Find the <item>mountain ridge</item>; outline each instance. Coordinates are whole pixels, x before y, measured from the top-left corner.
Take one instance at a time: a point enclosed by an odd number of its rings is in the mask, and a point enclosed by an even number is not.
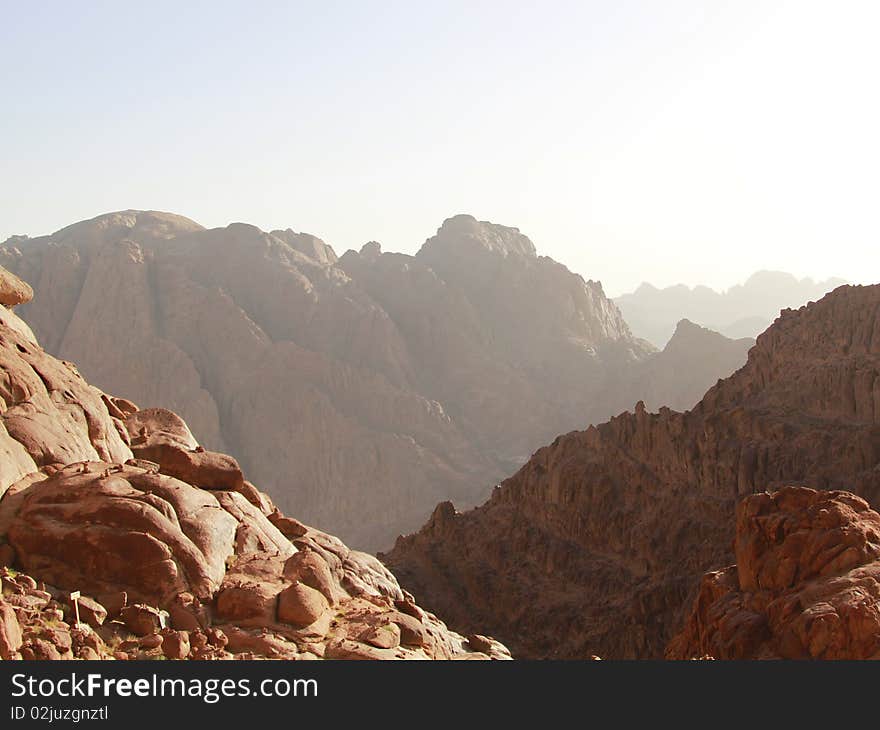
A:
[[[731,563],[733,504],[750,493],[796,484],[817,489],[846,489],[876,503],[880,496],[880,285],[868,287],[841,286],[815,304],[784,312],[757,340],[744,367],[708,390],[702,400],[684,414],[664,407],[651,414],[642,403],[600,425],[565,434],[539,450],[523,468],[502,483],[480,507],[458,513],[450,503],[439,507],[421,531],[398,539],[393,550],[381,556],[408,589],[460,629],[477,620],[510,645],[516,657],[573,658],[595,655],[611,658],[660,658],[696,594],[700,574]]]

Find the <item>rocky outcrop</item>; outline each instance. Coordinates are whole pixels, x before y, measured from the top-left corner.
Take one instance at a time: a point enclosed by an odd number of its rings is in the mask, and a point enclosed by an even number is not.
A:
[[[211,659],[264,657],[293,659],[336,658],[394,659],[509,658],[507,650],[495,640],[477,650],[465,637],[450,631],[434,614],[421,610],[377,558],[349,549],[341,540],[287,517],[248,480],[232,457],[203,449],[181,417],[164,409],[139,410],[131,401],[112,397],[87,384],[74,367],[45,353],[14,312],[4,308],[0,331],[0,444],[4,450],[0,486],[0,653],[4,659],[137,658]],[[398,641],[380,643],[385,634],[399,636]]]
[[[658,360],[662,373],[652,374],[652,347],[634,337],[598,282],[588,281],[541,255],[520,231],[462,215],[448,219],[414,256],[383,252],[375,241],[337,258],[331,247],[311,235],[282,229],[266,233],[244,223],[208,231],[186,218],[158,212],[124,211],[85,221],[38,239],[12,239],[0,247],[0,261],[34,286],[39,296],[20,310],[49,352],[78,363],[86,377],[105,391],[126,393],[136,402],[177,412],[193,427],[208,452],[226,452],[281,506],[363,548],[387,548],[398,534],[420,526],[438,501],[451,498],[462,507],[480,503],[494,484],[523,464],[535,448],[557,434],[608,417],[640,398],[690,407],[707,386],[742,363],[717,359],[710,368],[671,367]],[[215,457],[189,455],[170,475],[189,479]],[[144,459],[155,460],[155,448],[131,444]]]
[[[821,298],[824,294],[845,283],[842,279],[833,278],[823,281],[815,281],[809,278],[799,279],[787,273],[772,271],[758,271],[744,283],[719,292],[705,286],[688,287],[682,284],[659,289],[645,282],[634,291],[614,299],[636,336],[644,338],[662,348],[673,333],[677,322],[684,318],[694,321],[732,338],[755,337],[768,327],[781,309],[801,306],[807,302]]]
[[[460,514],[451,504],[441,504],[420,532],[401,539],[384,559],[405,587],[459,630],[470,633],[482,626],[509,644],[515,655],[534,657],[661,657],[670,638],[682,625],[703,573],[732,562],[733,512],[736,501],[750,494],[794,484],[825,490],[847,489],[875,504],[880,502],[880,286],[839,288],[817,303],[783,314],[757,341],[744,367],[709,390],[696,406],[684,414],[665,408],[650,414],[643,404],[599,426],[564,435],[538,451],[520,471],[502,483],[483,506]]]
[[[805,488],[789,487],[772,494],[748,496],[736,508],[735,566],[705,574],[691,614],[683,630],[670,643],[666,656],[674,660],[708,656],[720,659],[872,659],[880,657],[880,517],[863,499],[844,491],[820,492]]]

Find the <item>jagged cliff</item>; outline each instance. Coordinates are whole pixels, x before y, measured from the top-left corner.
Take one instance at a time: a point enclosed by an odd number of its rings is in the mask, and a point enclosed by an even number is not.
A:
[[[39,295],[20,310],[49,352],[77,363],[89,381],[109,392],[123,392],[140,404],[166,407],[182,415],[208,448],[229,451],[278,504],[366,549],[387,548],[398,534],[418,528],[439,500],[450,499],[463,506],[479,504],[497,482],[525,462],[535,447],[559,433],[601,421],[638,399],[687,407],[711,384],[740,365],[745,355],[707,340],[701,350],[689,349],[687,367],[663,353],[654,369],[654,349],[634,337],[599,283],[585,280],[549,258],[538,256],[533,243],[518,230],[459,215],[448,219],[415,256],[383,252],[376,242],[338,258],[331,247],[313,236],[288,230],[265,232],[243,223],[209,231],[185,218],[167,213],[127,211],[86,220],[39,239],[15,238],[0,247],[0,262],[29,282]]]
[[[130,401],[110,396],[85,382],[73,364],[50,357],[10,307],[27,301],[31,294],[25,283],[0,268],[0,488],[0,655],[3,659],[114,658],[235,658],[269,657],[293,659],[504,658],[509,655],[502,645],[481,634],[466,638],[448,630],[437,617],[422,610],[375,557],[348,548],[339,539],[284,515],[245,477],[235,458],[202,448],[182,418],[165,409],[139,409]],[[75,590],[84,594],[74,603],[69,594]]]
[[[843,286],[809,307],[784,311],[771,328],[759,337],[744,367],[709,390],[694,408],[683,414],[664,408],[651,414],[641,405],[599,426],[565,435],[538,451],[521,470],[498,486],[484,506],[459,514],[450,503],[440,504],[421,532],[402,538],[384,559],[407,588],[461,629],[479,623],[507,642],[517,655],[535,657],[658,657],[683,620],[702,572],[732,563],[733,510],[738,498],[793,483],[821,489],[848,489],[876,504],[880,497],[880,286],[858,287]]]

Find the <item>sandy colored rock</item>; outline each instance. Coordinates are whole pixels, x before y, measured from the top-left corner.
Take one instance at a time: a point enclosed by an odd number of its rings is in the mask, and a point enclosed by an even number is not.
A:
[[[292,583],[279,594],[277,612],[278,620],[282,622],[305,626],[313,623],[327,611],[328,607],[327,599],[318,591],[301,582],[297,581]]]
[[[393,623],[386,623],[388,624],[371,627],[361,635],[360,640],[365,643],[377,648],[386,649],[393,649],[400,645],[401,641],[401,629],[397,624]]]
[[[33,296],[33,291],[30,285],[15,275],[5,269],[0,268],[0,305],[10,307],[29,302]]]

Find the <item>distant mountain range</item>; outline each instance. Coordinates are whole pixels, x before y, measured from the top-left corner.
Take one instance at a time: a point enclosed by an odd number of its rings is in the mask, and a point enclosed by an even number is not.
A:
[[[634,335],[645,339],[658,347],[663,347],[672,335],[678,322],[685,318],[732,338],[755,337],[769,326],[782,309],[798,307],[823,295],[846,282],[842,279],[832,278],[818,282],[809,278],[799,279],[788,273],[773,271],[758,271],[743,284],[734,286],[720,293],[706,286],[689,287],[682,284],[661,289],[645,282],[633,292],[614,299]]]
[[[177,214],[131,210],[103,215],[38,238],[15,237],[0,246],[0,263],[32,285],[37,296],[19,309],[49,352],[75,362],[88,379],[107,392],[125,393],[142,407],[163,406],[181,414],[207,448],[231,453],[280,507],[339,536],[357,548],[380,549],[422,524],[438,501],[452,499],[464,507],[481,502],[496,483],[525,463],[536,447],[561,433],[602,421],[643,399],[652,406],[690,407],[712,383],[744,364],[750,341],[730,343],[691,324],[662,353],[634,335],[598,282],[587,280],[537,251],[519,230],[461,215],[447,219],[414,256],[384,252],[376,241],[341,256],[315,236],[286,229],[267,232],[241,222],[211,231]]]

